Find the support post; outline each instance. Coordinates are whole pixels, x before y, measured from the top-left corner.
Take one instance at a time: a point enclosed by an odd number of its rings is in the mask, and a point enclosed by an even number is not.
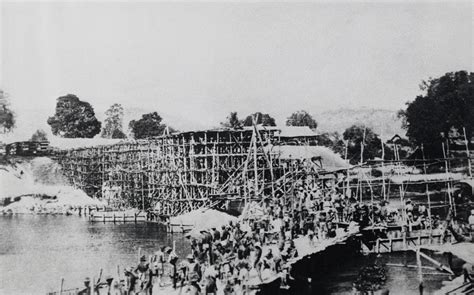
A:
[[[449,203],[453,211],[454,216],[456,216],[456,207],[453,201],[451,190],[450,176],[449,173],[449,167],[446,153],[445,148],[444,141],[442,144],[442,149],[444,158],[445,166],[445,172],[447,176],[446,182],[447,186],[448,197]]]
[[[362,166],[363,162],[363,155],[365,142],[366,132],[366,127],[364,126],[363,138],[361,144],[360,159],[360,163]]]
[[[440,263],[434,259],[425,254],[420,251],[419,250],[419,255],[435,265],[443,270],[448,273],[452,275],[454,275],[453,271],[444,265]]]
[[[63,291],[64,283],[64,278],[61,278],[61,282],[60,286],[59,295],[62,295]]]
[[[466,151],[468,164],[469,174],[469,175],[472,179],[472,166],[471,162],[469,146],[469,142],[467,141],[467,137],[466,130],[463,126],[463,130],[465,145]]]
[[[424,290],[423,281],[422,266],[420,254],[421,252],[420,248],[419,246],[416,250],[416,258],[418,270],[419,289],[419,291],[420,295],[423,295],[423,288]]]
[[[385,183],[384,163],[385,154],[384,143],[382,138],[383,136],[383,129],[381,129],[381,139],[382,157],[381,167],[382,169],[382,190],[383,200],[387,200],[386,194]]]

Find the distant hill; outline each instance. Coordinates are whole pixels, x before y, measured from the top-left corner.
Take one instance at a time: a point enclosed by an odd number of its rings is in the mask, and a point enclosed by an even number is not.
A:
[[[382,109],[371,109],[367,108],[353,109],[343,108],[343,109],[324,111],[313,115],[318,123],[317,131],[320,133],[325,132],[332,132],[336,131],[342,134],[344,130],[354,124],[363,124],[371,128],[376,133],[383,136],[384,139],[391,138],[393,135],[398,134],[404,138],[406,135],[406,131],[402,127],[402,120],[397,117],[397,111]]]

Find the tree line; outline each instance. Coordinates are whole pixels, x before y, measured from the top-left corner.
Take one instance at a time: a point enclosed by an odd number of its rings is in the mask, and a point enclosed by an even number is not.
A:
[[[397,112],[402,121],[408,140],[401,140],[400,144],[406,147],[424,146],[424,157],[436,157],[440,155],[442,143],[454,135],[463,134],[470,143],[474,129],[474,73],[465,71],[449,72],[438,78],[431,78],[421,83],[419,90],[423,93],[406,103],[406,108]],[[59,136],[67,138],[91,138],[100,133],[102,138],[127,138],[123,127],[124,109],[120,104],[113,104],[105,113],[106,117],[103,123],[96,118],[94,110],[90,103],[82,100],[73,94],[68,94],[57,99],[55,112],[47,121],[53,134]],[[391,146],[382,143],[381,138],[370,128],[361,124],[350,126],[341,135],[337,132],[327,132],[319,134],[317,138],[317,144],[328,147],[353,163],[358,163],[362,159],[366,160],[381,157],[386,150],[386,159],[392,156]],[[163,123],[163,118],[156,112],[151,112],[143,115],[139,119],[130,121],[128,127],[131,137],[137,139],[149,138],[178,131]],[[237,112],[231,112],[221,126],[230,129],[241,129],[247,126],[251,126],[255,123],[265,126],[276,126],[275,120],[270,114],[259,112],[248,115],[243,120],[239,119]],[[15,126],[15,115],[10,107],[7,94],[0,90],[0,133],[10,132]],[[317,129],[318,124],[311,114],[304,110],[293,112],[286,120],[286,126],[307,126],[313,130]],[[45,131],[39,130],[32,136],[31,140],[43,140],[47,137]],[[405,156],[402,151],[401,157]]]
[[[90,103],[80,100],[75,94],[68,94],[57,99],[55,114],[47,119],[47,123],[51,126],[51,130],[54,135],[66,138],[92,138],[101,133],[101,138],[123,139],[127,137],[123,127],[124,113],[124,109],[121,104],[115,103],[108,108],[105,113],[106,117],[103,123],[96,118],[94,110]],[[143,114],[141,118],[137,120],[131,120],[128,125],[132,138],[139,139],[149,138],[162,135],[165,131],[174,132],[174,129],[161,122],[162,118],[156,111],[151,113]]]

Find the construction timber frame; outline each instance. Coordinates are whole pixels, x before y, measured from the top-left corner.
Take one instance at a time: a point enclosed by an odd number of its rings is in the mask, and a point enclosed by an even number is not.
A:
[[[242,200],[259,199],[279,193],[287,193],[291,188],[291,179],[299,177],[297,172],[292,170],[291,165],[282,165],[277,156],[264,149],[265,145],[275,142],[274,130],[258,129],[254,126],[251,130],[213,130],[177,133],[147,140],[120,143],[111,145],[69,150],[58,158],[65,175],[74,186],[81,189],[91,196],[105,198],[112,191],[113,199],[125,206],[142,209],[155,208],[161,215],[175,215],[199,208],[212,208],[223,205],[227,199]]]

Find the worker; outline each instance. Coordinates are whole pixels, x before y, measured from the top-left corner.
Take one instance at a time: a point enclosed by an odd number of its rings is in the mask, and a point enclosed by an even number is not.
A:
[[[205,272],[205,276],[207,281],[205,287],[204,294],[209,295],[213,294],[213,295],[217,294],[217,284],[216,280],[217,272],[214,268],[214,266],[210,266],[211,268],[211,270]]]
[[[164,266],[166,261],[165,258],[165,252],[166,246],[162,246],[156,253],[155,251],[154,259],[156,267],[156,272],[155,274],[160,282],[160,284],[164,273]]]
[[[465,263],[462,267],[463,268],[464,280],[465,283],[472,282],[470,283],[474,282],[474,265],[469,263]]]
[[[135,269],[135,273],[138,279],[137,282],[139,288],[143,294],[151,294],[152,286],[151,274],[151,270],[148,263],[145,255],[144,255],[140,257],[140,261],[138,265]]]
[[[169,247],[166,247],[165,249],[165,253],[168,254],[168,262],[172,265],[173,269],[172,279],[173,281],[173,288],[176,288],[177,278],[177,265],[178,257],[176,253],[175,254],[175,250]]]
[[[184,279],[187,281],[189,287],[194,290],[196,289],[200,291],[200,287],[198,283],[201,279],[201,273],[199,264],[195,261],[194,256],[191,254],[187,255],[186,260],[183,264]]]
[[[471,232],[474,231],[474,209],[472,209],[470,213],[471,213],[468,219],[468,222]]]
[[[84,288],[77,293],[79,295],[91,295],[91,294],[90,278],[86,277],[84,280]]]
[[[220,241],[221,237],[221,234],[219,230],[215,227],[212,228],[213,234],[213,240],[216,241]]]

